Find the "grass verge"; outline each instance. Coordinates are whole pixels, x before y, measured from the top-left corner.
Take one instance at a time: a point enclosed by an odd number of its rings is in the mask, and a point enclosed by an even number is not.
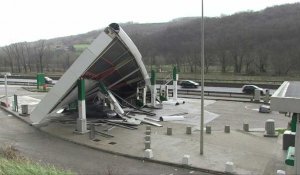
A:
[[[0,175],[40,175],[44,174],[49,175],[70,175],[75,174],[70,171],[67,171],[59,169],[53,166],[47,165],[42,165],[31,161],[20,155],[18,151],[12,146],[8,146],[4,148],[1,148],[0,153]]]

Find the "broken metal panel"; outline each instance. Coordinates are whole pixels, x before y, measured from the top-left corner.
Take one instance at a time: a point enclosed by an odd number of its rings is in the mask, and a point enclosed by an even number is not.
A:
[[[60,109],[65,107],[72,102],[76,101],[78,98],[76,82],[80,77],[86,79],[85,89],[86,89],[87,100],[92,100],[97,97],[98,87],[98,83],[101,82],[112,91],[125,99],[135,93],[137,86],[141,84],[149,85],[149,77],[141,59],[141,55],[134,44],[124,31],[116,24],[112,24],[104,30],[93,42],[77,59],[56,84],[44,98],[31,114],[31,120],[35,123],[39,123],[46,118],[47,115]]]

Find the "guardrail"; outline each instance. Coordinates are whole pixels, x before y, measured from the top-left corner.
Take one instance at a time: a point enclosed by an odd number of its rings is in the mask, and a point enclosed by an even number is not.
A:
[[[17,82],[7,81],[7,84],[10,85],[16,85],[31,86],[35,86],[38,84],[35,82]],[[4,84],[4,81],[0,81],[0,84]]]
[[[222,97],[238,98],[253,99],[254,97],[254,96],[250,94],[241,93],[237,92],[228,92],[212,91],[204,91],[204,96],[207,96]],[[178,93],[179,96],[182,95],[200,96],[201,96],[201,90],[192,90],[188,89],[188,90],[179,89],[177,93]],[[171,92],[172,94],[172,89]]]
[[[204,95],[207,96],[220,97],[239,98],[252,99],[255,97],[252,95],[243,93],[235,92],[230,92],[212,91],[204,91]],[[182,96],[200,97],[201,95],[201,90],[185,89],[178,89],[178,95],[179,97]],[[14,85],[31,86],[35,86],[38,84],[35,82],[17,82],[7,81],[8,85]],[[173,92],[173,90],[171,89],[169,89],[169,96],[172,96]],[[0,81],[0,84],[4,84],[4,81]],[[51,87],[53,85],[47,85]],[[157,91],[159,89],[158,87]]]
[[[30,86],[37,86],[37,83],[35,82],[19,82],[7,81],[7,84],[10,85],[15,85]],[[48,87],[52,87],[54,85],[50,84],[47,84]],[[4,83],[4,81],[0,81],[0,84],[3,85]]]

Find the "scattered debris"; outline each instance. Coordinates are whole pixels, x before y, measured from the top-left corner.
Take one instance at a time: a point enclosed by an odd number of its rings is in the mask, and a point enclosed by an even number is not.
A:
[[[269,105],[261,105],[259,109],[259,112],[262,113],[270,113],[271,112],[270,107]]]
[[[186,112],[181,112],[183,113],[178,113],[170,115],[167,116],[174,116],[181,115],[185,115],[189,113]]]
[[[161,127],[162,127],[162,125],[154,122],[152,122],[148,120],[147,120],[142,116],[132,116],[130,117],[135,118],[139,120],[144,123],[156,126]]]
[[[160,121],[181,121],[185,119],[184,116],[161,116],[160,119]]]

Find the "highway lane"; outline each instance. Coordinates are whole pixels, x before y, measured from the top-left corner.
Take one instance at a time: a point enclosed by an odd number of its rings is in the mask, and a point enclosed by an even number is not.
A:
[[[232,87],[213,87],[205,86],[204,89],[206,91],[214,91],[219,92],[236,93],[242,93],[242,87],[238,88]],[[37,81],[34,79],[12,79],[8,78],[8,81],[11,82],[22,82],[27,83],[27,82],[31,83],[35,83]],[[178,89],[191,90],[201,90],[201,89],[200,85],[198,88],[182,88],[179,84]],[[276,89],[270,89],[271,94],[272,93],[275,92]],[[4,79],[4,78],[0,78],[0,82],[5,80]],[[169,85],[170,90],[172,87],[172,85]],[[55,83],[58,81],[54,80],[52,81]]]
[[[54,165],[58,167],[71,170],[79,174],[122,174],[142,175],[163,174],[167,175],[171,174],[175,175],[188,174],[199,174],[208,175],[208,173],[204,173],[181,168],[163,165],[124,157],[102,152],[56,138],[37,130],[25,123],[1,110],[0,111],[0,146],[2,147],[6,145],[12,145],[20,151],[24,155],[32,160],[42,163]]]
[[[37,80],[35,79],[23,79],[9,78],[8,76],[7,81],[10,82],[17,82],[32,83],[36,83]],[[6,80],[4,78],[0,78],[0,82],[4,82]],[[58,80],[53,80],[54,83],[58,82],[56,81]]]

